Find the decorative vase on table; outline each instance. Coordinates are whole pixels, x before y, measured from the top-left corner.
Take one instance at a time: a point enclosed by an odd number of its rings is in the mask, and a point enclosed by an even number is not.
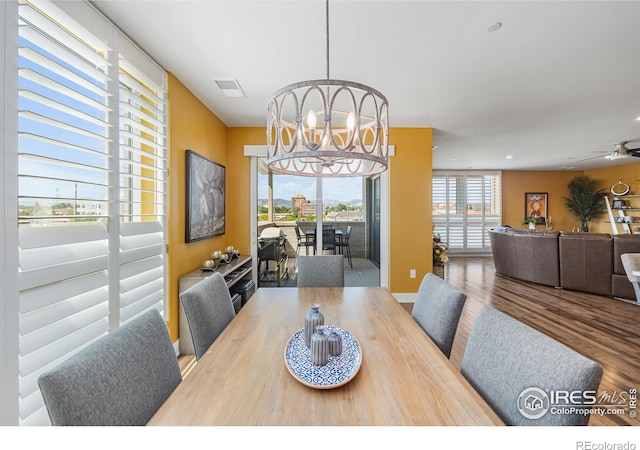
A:
[[[314,365],[319,366],[327,365],[329,353],[329,345],[328,336],[325,334],[323,325],[317,325],[315,331],[311,337],[310,346],[311,360]]]
[[[334,356],[339,356],[342,352],[342,338],[335,329],[331,331],[328,337],[329,355]]]
[[[324,325],[324,316],[319,310],[319,304],[310,304],[310,310],[307,314],[305,318],[305,325],[304,329],[305,333],[305,345],[310,348],[311,338],[315,331],[317,325]]]
[[[433,267],[433,274],[443,279],[445,278],[445,265],[438,265]]]

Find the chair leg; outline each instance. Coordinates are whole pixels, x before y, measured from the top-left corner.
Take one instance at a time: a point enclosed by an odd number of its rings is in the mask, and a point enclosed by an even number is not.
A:
[[[350,251],[350,246],[348,245],[346,246],[348,259],[351,269],[353,268],[351,252]]]
[[[636,301],[640,303],[640,286],[638,282],[634,282],[632,283],[636,297]]]

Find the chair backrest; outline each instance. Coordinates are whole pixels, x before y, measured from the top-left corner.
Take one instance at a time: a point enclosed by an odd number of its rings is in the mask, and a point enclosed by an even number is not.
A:
[[[429,272],[423,279],[418,291],[412,312],[412,317],[448,358],[449,358],[457,327],[467,296],[456,289],[444,280]]]
[[[302,238],[302,236],[300,232],[300,229],[297,225],[295,228],[296,236],[299,242]]]
[[[323,249],[328,250],[335,249],[336,245],[336,236],[335,229],[330,228],[332,229],[323,229]]]
[[[352,226],[350,225],[348,225],[346,231],[346,235],[345,233],[344,238],[347,242],[349,240],[352,229]]]
[[[640,281],[640,277],[633,275],[634,270],[636,272],[640,271],[640,253],[627,253],[620,255],[620,257],[628,279],[632,283],[637,283]]]
[[[192,286],[180,294],[180,298],[191,334],[197,361],[201,358],[219,335],[235,316],[235,311],[229,290],[223,276],[217,272]]]
[[[297,287],[344,287],[344,279],[343,255],[314,255],[312,256],[300,255],[297,262],[298,264]]]
[[[588,425],[589,414],[580,414],[579,410],[590,410],[589,406],[579,407],[571,414],[571,405],[560,413],[555,413],[551,410],[548,396],[552,391],[589,392],[595,395],[599,386],[603,371],[601,366],[566,346],[509,316],[487,305],[479,313],[469,337],[461,365],[461,372],[507,425],[539,425],[543,426],[566,425]]]
[[[181,383],[181,374],[176,355],[164,321],[156,309],[143,314],[96,341],[38,378],[38,384],[53,425],[80,426],[122,426],[145,425],[174,390]]]
[[[632,284],[637,301],[640,302],[640,277],[634,275],[633,272],[640,272],[640,253],[625,253],[620,255],[621,261],[628,279]]]

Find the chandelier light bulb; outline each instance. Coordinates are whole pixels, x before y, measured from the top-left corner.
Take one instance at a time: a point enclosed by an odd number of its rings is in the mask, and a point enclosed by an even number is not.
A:
[[[355,117],[353,112],[349,112],[346,123],[348,131],[351,133],[354,130],[355,126]]]
[[[308,114],[307,115],[307,124],[311,131],[315,130],[317,123],[317,119],[315,114],[313,110],[309,110]]]

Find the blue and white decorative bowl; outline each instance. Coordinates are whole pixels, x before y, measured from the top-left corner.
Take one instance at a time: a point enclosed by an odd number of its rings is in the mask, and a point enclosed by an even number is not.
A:
[[[329,333],[334,330],[342,337],[342,353],[337,356],[330,356],[327,364],[323,366],[315,366],[311,360],[310,349],[306,346],[304,329],[297,331],[289,340],[286,346],[284,355],[286,367],[294,377],[303,384],[316,389],[331,389],[344,385],[353,379],[359,370],[362,360],[361,349],[358,340],[347,331],[332,325],[326,325],[325,330]]]

